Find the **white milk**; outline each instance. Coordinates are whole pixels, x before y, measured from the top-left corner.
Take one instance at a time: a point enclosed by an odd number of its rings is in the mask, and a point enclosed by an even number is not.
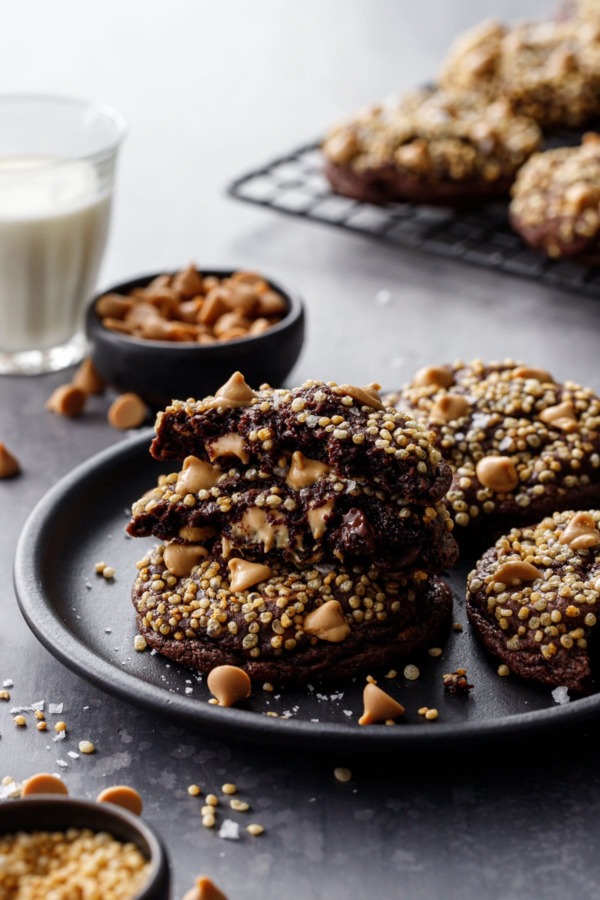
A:
[[[66,343],[81,329],[83,307],[92,295],[107,237],[110,209],[110,194],[100,192],[97,173],[92,165],[83,161],[65,161],[34,157],[12,158],[0,157],[0,352],[43,350]]]

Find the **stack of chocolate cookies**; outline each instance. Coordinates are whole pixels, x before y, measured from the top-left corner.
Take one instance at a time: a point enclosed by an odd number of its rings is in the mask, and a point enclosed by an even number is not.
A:
[[[375,385],[366,388],[310,381],[294,389],[250,388],[238,372],[214,395],[201,400],[175,401],[158,416],[150,453],[158,460],[174,460],[178,470],[158,478],[158,485],[134,504],[127,532],[134,537],[154,536],[162,541],[139,563],[133,593],[139,631],[155,650],[204,673],[223,663],[240,666],[255,680],[289,683],[350,675],[384,666],[442,639],[451,619],[452,593],[439,574],[457,561],[458,549],[452,533],[453,523],[444,499],[452,478],[451,469],[434,445],[434,435],[411,416],[383,405]]]

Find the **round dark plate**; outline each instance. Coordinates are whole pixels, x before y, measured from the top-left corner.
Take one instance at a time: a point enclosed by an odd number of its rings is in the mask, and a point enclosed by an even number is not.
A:
[[[160,474],[178,469],[176,463],[157,463],[148,453],[153,431],[148,429],[86,461],[52,488],[31,513],[19,537],[14,569],[15,587],[20,608],[30,628],[47,649],[67,667],[105,691],[131,703],[200,726],[207,733],[274,745],[361,751],[448,747],[511,738],[588,719],[600,713],[600,694],[558,704],[549,688],[497,674],[497,662],[488,656],[469,629],[464,607],[465,577],[475,560],[466,559],[446,577],[455,595],[454,621],[462,624],[462,631],[452,631],[438,658],[425,653],[398,663],[396,677],[386,678],[386,672],[372,671],[379,684],[406,707],[406,714],[393,726],[359,726],[364,678],[292,689],[275,686],[272,693],[256,687],[244,707],[220,708],[207,702],[210,697],[204,677],[149,650],[139,654],[132,649],[136,628],[130,594],[136,571],[135,564],[156,540],[128,538],[125,531],[132,503],[155,484]],[[467,694],[451,695],[443,688],[442,675],[464,666],[473,689]],[[112,582],[95,573],[95,563],[101,560],[117,570]],[[407,662],[418,665],[421,675],[416,681],[407,681],[402,672]],[[424,706],[440,711],[437,721],[426,721],[417,711]]]

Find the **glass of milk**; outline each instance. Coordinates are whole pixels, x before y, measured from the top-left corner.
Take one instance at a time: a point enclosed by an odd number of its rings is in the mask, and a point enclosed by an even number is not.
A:
[[[93,294],[108,235],[111,204],[118,151],[127,131],[122,115],[107,106],[75,98],[49,96],[0,94],[0,374],[36,374],[60,369],[79,362],[87,350],[83,329],[83,310]]]

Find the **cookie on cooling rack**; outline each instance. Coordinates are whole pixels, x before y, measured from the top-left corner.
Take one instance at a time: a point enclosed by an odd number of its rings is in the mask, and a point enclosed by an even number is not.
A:
[[[363,201],[378,203],[394,201],[461,206],[506,196],[518,169],[540,145],[542,135],[534,121],[514,114],[505,102],[489,103],[476,94],[430,90],[409,92],[398,99],[362,111],[350,121],[332,129],[322,146],[325,163],[325,174],[336,192]]]
[[[240,559],[206,555],[199,560],[181,558],[179,545],[159,545],[140,561],[132,595],[139,631],[150,646],[166,656],[203,673],[226,663],[244,669],[252,680],[299,684],[313,680],[344,678],[385,666],[442,640],[450,627],[452,604],[451,590],[444,582],[419,570],[386,574],[372,567],[317,566],[300,569],[277,562],[267,566]]]
[[[458,37],[440,67],[439,83],[445,90],[476,91],[489,99],[503,97],[508,101],[516,114],[532,118],[544,129],[579,128],[600,114],[600,23],[592,24],[573,17],[563,21],[525,22],[509,27],[495,21],[485,21]]]
[[[537,521],[556,510],[583,509],[600,505],[600,400],[592,390],[570,381],[560,383],[548,371],[509,360],[488,363],[477,359],[469,363],[460,362],[421,369],[400,391],[384,399],[415,416],[435,432],[439,449],[452,468],[454,479],[445,499],[456,526],[454,533],[459,541],[489,533],[500,533],[510,527]]]
[[[513,228],[531,248],[553,258],[573,258],[589,264],[597,264],[600,259],[600,134],[587,133],[578,147],[566,147],[535,154],[521,169],[513,186],[510,207],[510,220]]]
[[[513,529],[484,553],[467,578],[467,613],[472,627],[490,653],[509,667],[515,675],[555,687],[563,686],[575,692],[584,693],[590,689],[593,674],[590,657],[590,644],[595,639],[598,608],[600,601],[600,511],[559,511],[532,526]]]

